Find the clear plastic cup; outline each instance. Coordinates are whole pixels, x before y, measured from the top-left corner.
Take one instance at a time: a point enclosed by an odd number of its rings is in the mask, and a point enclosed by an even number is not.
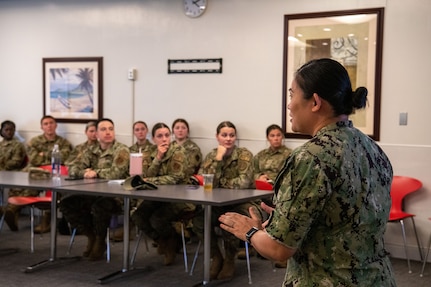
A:
[[[203,183],[204,191],[209,192],[213,190],[213,184],[214,174],[203,174]]]

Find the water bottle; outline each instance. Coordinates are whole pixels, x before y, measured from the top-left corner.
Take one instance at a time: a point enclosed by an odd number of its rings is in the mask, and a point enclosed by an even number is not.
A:
[[[61,157],[61,155],[58,144],[55,144],[53,149],[52,152],[51,157],[52,175],[54,177],[59,177],[60,175]]]

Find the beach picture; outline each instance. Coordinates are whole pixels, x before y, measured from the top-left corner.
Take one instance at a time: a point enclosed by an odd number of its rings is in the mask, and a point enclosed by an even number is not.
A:
[[[90,120],[96,120],[102,117],[102,58],[43,58],[44,72],[44,114],[48,114],[53,116],[60,122],[86,122]]]

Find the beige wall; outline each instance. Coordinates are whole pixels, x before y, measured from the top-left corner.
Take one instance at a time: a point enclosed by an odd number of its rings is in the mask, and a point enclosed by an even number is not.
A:
[[[431,122],[429,82],[431,39],[431,4],[422,0],[366,0],[362,1],[350,0],[209,0],[207,11],[199,19],[190,19],[183,15],[181,0],[68,1],[28,0],[16,1],[0,1],[0,120],[10,119],[16,122],[21,135],[27,139],[40,133],[39,120],[43,113],[42,98],[42,57],[67,57],[100,56],[104,58],[104,115],[115,120],[118,139],[127,144],[132,144],[131,127],[134,120],[145,120],[150,126],[159,121],[170,123],[177,117],[185,117],[191,125],[191,135],[201,146],[205,154],[215,145],[215,127],[221,120],[232,120],[239,130],[239,145],[248,147],[255,153],[266,146],[264,130],[271,123],[281,123],[283,15],[287,14],[378,7],[385,7],[381,126],[380,143],[391,159],[396,173],[414,176],[424,181],[424,190],[406,200],[408,210],[417,214],[418,227],[424,244],[431,230],[431,223],[427,219],[431,214],[428,207],[431,203],[431,180],[428,172],[431,168],[431,134],[425,123]],[[167,75],[167,59],[223,58],[223,74]],[[387,247],[396,256],[403,257],[399,226],[388,226]],[[82,124],[61,124],[58,131],[76,144],[84,140]],[[398,126],[399,112],[408,112],[408,126]],[[137,69],[137,80],[133,83],[127,79],[127,70],[132,67]],[[295,147],[301,144],[301,140],[285,140],[288,146]],[[410,254],[415,256],[415,242],[409,237]]]

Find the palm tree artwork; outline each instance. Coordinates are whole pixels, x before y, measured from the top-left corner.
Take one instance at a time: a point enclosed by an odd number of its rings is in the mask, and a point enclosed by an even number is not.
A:
[[[87,95],[90,101],[92,107],[93,105],[93,69],[87,68],[83,68],[85,69],[77,69],[80,71],[76,75],[81,81],[78,88],[87,92]]]
[[[93,88],[93,68],[82,67],[84,68],[52,68],[49,70],[51,78],[50,86],[51,96],[51,112],[68,112],[89,113],[93,113],[94,109]]]

